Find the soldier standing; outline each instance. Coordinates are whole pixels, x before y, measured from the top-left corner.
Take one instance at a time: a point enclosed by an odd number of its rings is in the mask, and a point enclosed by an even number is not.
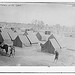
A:
[[[58,60],[59,53],[56,51],[55,52],[55,57],[54,61],[57,60]]]

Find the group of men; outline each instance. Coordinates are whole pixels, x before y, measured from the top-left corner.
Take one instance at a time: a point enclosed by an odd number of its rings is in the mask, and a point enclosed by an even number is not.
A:
[[[9,58],[12,54],[12,56],[15,55],[15,47],[11,45],[9,46],[3,42],[0,42],[0,47],[2,50],[5,49],[7,55],[8,52],[9,50],[10,51]],[[8,47],[10,47],[10,49],[8,50]]]

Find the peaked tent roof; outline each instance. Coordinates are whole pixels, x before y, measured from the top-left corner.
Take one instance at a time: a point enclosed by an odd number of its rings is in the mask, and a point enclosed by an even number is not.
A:
[[[52,44],[55,49],[56,50],[60,49],[60,47],[56,40],[54,39],[48,39],[50,40]]]
[[[29,41],[25,35],[18,35],[13,42],[13,45],[18,47],[22,47],[23,45],[28,47],[29,45],[30,47],[30,42]]]
[[[18,35],[15,39],[14,41],[13,39],[13,45],[18,47],[22,47],[22,42],[19,37]]]
[[[19,37],[22,42],[25,46],[30,46],[30,43],[28,39],[25,35],[19,35]]]
[[[54,54],[54,52],[55,50],[60,51],[60,47],[56,40],[53,38],[51,39],[47,39],[49,40],[45,43],[41,45],[41,51],[42,51]]]
[[[4,40],[6,39],[11,40],[7,32],[1,32],[1,34]]]
[[[12,42],[7,32],[3,31],[0,33],[0,38],[1,40],[0,41],[2,42],[5,41],[3,42],[9,45],[13,43]]]
[[[52,45],[56,44],[56,46],[59,45],[57,46],[61,48],[61,46],[57,38],[55,38],[57,37],[52,34],[48,39],[49,39],[54,42],[56,42]]]
[[[12,41],[13,40],[18,36],[18,34],[14,32],[10,29],[9,31],[8,29],[8,33]]]
[[[33,32],[29,32],[27,36],[29,40],[31,43],[31,44],[35,44],[39,42],[39,41],[36,36]]]
[[[61,46],[60,45],[58,41],[53,34],[47,39],[49,40],[45,43],[41,45],[41,51],[48,52],[54,54],[54,52],[55,50],[60,51]]]

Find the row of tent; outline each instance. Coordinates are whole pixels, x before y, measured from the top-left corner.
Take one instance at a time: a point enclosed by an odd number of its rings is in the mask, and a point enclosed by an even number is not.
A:
[[[0,32],[0,42],[3,42],[4,41],[6,44],[9,44],[9,45],[11,44],[18,47],[23,47],[23,46],[27,46],[28,47],[31,46],[32,44],[38,44],[39,43],[39,40],[41,41],[42,40],[42,38],[39,39],[38,41],[38,38],[37,37],[38,35],[37,35],[38,33],[37,34],[34,34],[33,32],[30,31],[27,32],[28,33],[28,35],[18,35],[18,33],[14,33],[11,29],[8,30],[8,29],[2,30],[2,32]],[[48,38],[47,41],[44,44],[42,44],[42,46],[41,46],[41,51],[48,52],[48,53],[52,53],[53,54],[55,50],[57,50],[61,48],[60,44],[54,35],[52,34],[48,36]],[[44,40],[44,37],[43,40]],[[42,36],[41,36],[42,37]]]
[[[0,36],[0,42],[1,42],[5,41],[3,42],[9,45],[11,44],[18,47],[23,47],[25,45],[26,46],[30,46],[32,44],[37,44],[39,40],[37,38],[34,33],[30,32],[29,31],[27,36],[25,35],[19,35],[19,34],[14,32],[10,29],[3,29],[2,31],[1,29]]]

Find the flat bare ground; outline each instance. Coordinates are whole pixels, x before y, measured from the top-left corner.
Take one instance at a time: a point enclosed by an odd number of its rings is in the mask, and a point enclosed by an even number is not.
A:
[[[75,65],[75,60],[74,62],[75,58],[74,54],[75,52],[73,51],[67,50],[65,49],[61,50],[61,51],[59,55],[59,60],[55,62],[54,61],[54,55],[48,53],[44,53],[40,51],[40,48],[35,47],[37,46],[31,46],[33,47],[20,48],[16,47],[16,53],[14,57],[10,56],[12,57],[8,57],[3,54],[5,53],[1,53],[4,55],[0,55],[0,66],[64,66],[69,65],[67,66],[71,65]]]
[[[22,48],[16,47],[16,53],[14,57],[10,56],[12,57],[7,57],[4,52],[0,52],[0,66],[20,66],[18,65],[25,66],[37,66],[48,65],[48,62],[52,61],[50,62],[52,62],[54,56],[50,54],[43,53],[38,49],[36,49],[36,46],[31,46],[33,47],[28,47]]]

